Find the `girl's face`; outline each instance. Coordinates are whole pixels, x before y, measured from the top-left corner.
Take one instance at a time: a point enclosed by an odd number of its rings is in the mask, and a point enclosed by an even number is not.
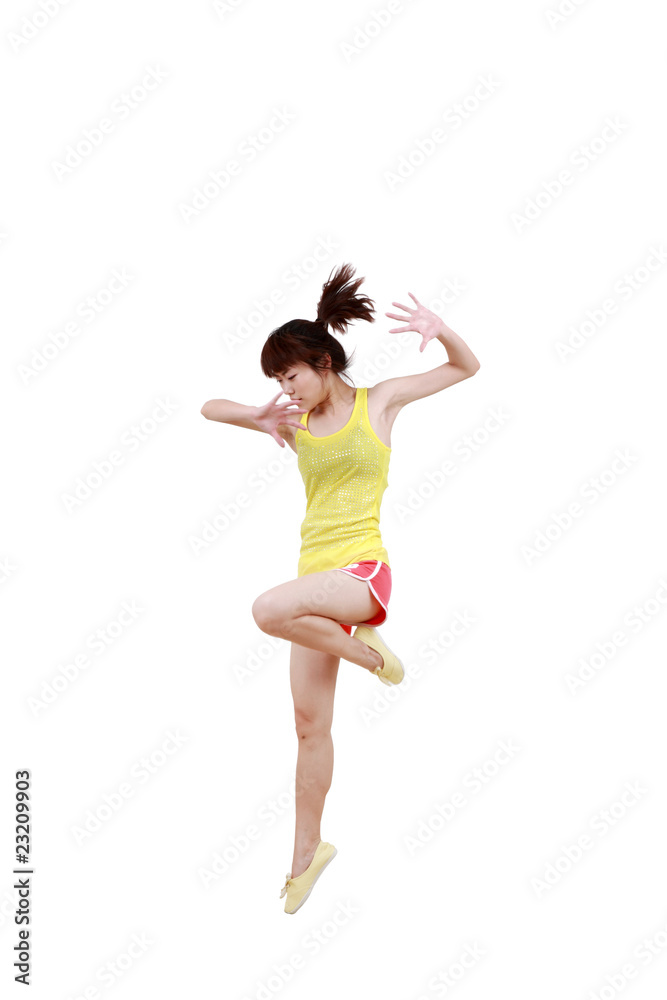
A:
[[[279,388],[296,402],[302,403],[303,408],[312,409],[317,405],[323,395],[323,386],[318,374],[307,364],[299,363],[289,367],[278,376],[276,376],[276,382]]]

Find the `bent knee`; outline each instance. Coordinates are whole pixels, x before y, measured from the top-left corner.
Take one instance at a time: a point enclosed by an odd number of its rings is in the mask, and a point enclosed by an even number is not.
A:
[[[263,631],[269,634],[275,635],[279,634],[284,623],[284,616],[275,598],[268,590],[257,597],[252,606],[252,611],[253,617],[258,627]]]

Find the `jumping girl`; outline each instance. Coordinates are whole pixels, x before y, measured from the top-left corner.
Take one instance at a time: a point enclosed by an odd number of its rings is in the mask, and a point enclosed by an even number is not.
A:
[[[391,428],[398,413],[407,404],[440,391],[475,374],[481,365],[467,344],[410,292],[414,307],[392,302],[407,314],[384,313],[406,325],[390,329],[391,334],[411,331],[421,334],[420,352],[435,338],[446,348],[448,361],[425,373],[387,379],[371,387],[353,387],[342,380],[351,362],[331,330],[343,334],[352,320],[374,321],[374,302],[357,292],[364,278],[354,279],[353,265],[343,264],[323,286],[315,321],[293,319],[270,333],[261,353],[262,372],[279,383],[281,391],[261,407],[248,406],[224,399],[207,401],[201,411],[206,418],[268,433],[283,447],[287,444],[296,452],[306,491],[307,509],[301,528],[302,541],[296,578],[265,591],[252,603],[253,619],[264,633],[291,640],[290,679],[298,741],[296,776],[296,829],[292,866],[279,897],[286,895],[285,912],[294,914],[307,899],[317,878],[337,852],[333,845],[320,839],[320,822],[333,771],[332,717],[340,657],[377,675],[384,684],[399,684],[404,677],[403,665],[374,628],[387,620],[392,573],[379,529],[380,508],[388,473]],[[290,399],[276,402],[284,392]]]

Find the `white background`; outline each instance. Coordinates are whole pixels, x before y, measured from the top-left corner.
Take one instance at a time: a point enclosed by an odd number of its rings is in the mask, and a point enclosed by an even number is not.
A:
[[[322,997],[599,998],[663,996],[667,976],[663,671],[667,578],[664,518],[665,60],[655,4],[606,2],[554,3],[309,3],[43,2],[9,0],[3,6],[1,219],[3,495],[1,612],[3,622],[1,948],[2,980],[14,977],[14,773],[31,769],[33,997]],[[257,594],[296,575],[305,496],[293,453],[266,436],[203,420],[200,405],[218,396],[258,405],[276,393],[258,363],[270,330],[294,317],[312,318],[331,268],[350,261],[377,305],[376,323],[355,325],[345,340],[356,386],[434,367],[447,359],[441,344],[399,343],[384,313],[413,292],[465,339],[482,363],[477,376],[403,409],[397,421],[381,527],[394,574],[390,616],[381,633],[409,668],[403,686],[391,690],[350,662],[341,661],[334,717],[335,765],[321,830],[339,852],[300,911],[288,918],[278,895],[292,859],[295,739],[287,644],[259,631],[250,610]],[[250,162],[242,145],[270,124],[277,108],[292,118]],[[242,167],[223,190],[208,176],[234,158]],[[114,125],[95,146],[82,142],[106,117]],[[116,450],[123,460],[103,479],[92,474]],[[465,797],[446,822],[437,814],[458,792]],[[501,740],[517,748],[503,764],[492,763]],[[229,859],[227,871],[203,883],[217,856]],[[449,631],[457,615],[475,619],[459,637]],[[283,301],[263,318],[255,310],[281,291]],[[79,309],[90,295],[99,309],[90,323]],[[80,479],[89,481],[88,496],[68,505]],[[99,628],[110,640],[100,654],[89,643]],[[208,181],[203,209],[183,216]],[[430,484],[449,458],[457,473]],[[566,683],[595,658],[576,689]]]

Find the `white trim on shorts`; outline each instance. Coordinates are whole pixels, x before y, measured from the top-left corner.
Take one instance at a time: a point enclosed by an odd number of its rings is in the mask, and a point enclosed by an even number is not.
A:
[[[354,578],[367,583],[372,593],[378,602],[385,611],[385,623],[388,618],[388,608],[376,591],[371,582],[380,570],[383,564],[381,560],[376,560],[376,566],[372,573],[367,578],[362,578],[348,571],[359,566],[358,562],[350,564],[346,567],[335,567],[335,570],[344,572]]]

